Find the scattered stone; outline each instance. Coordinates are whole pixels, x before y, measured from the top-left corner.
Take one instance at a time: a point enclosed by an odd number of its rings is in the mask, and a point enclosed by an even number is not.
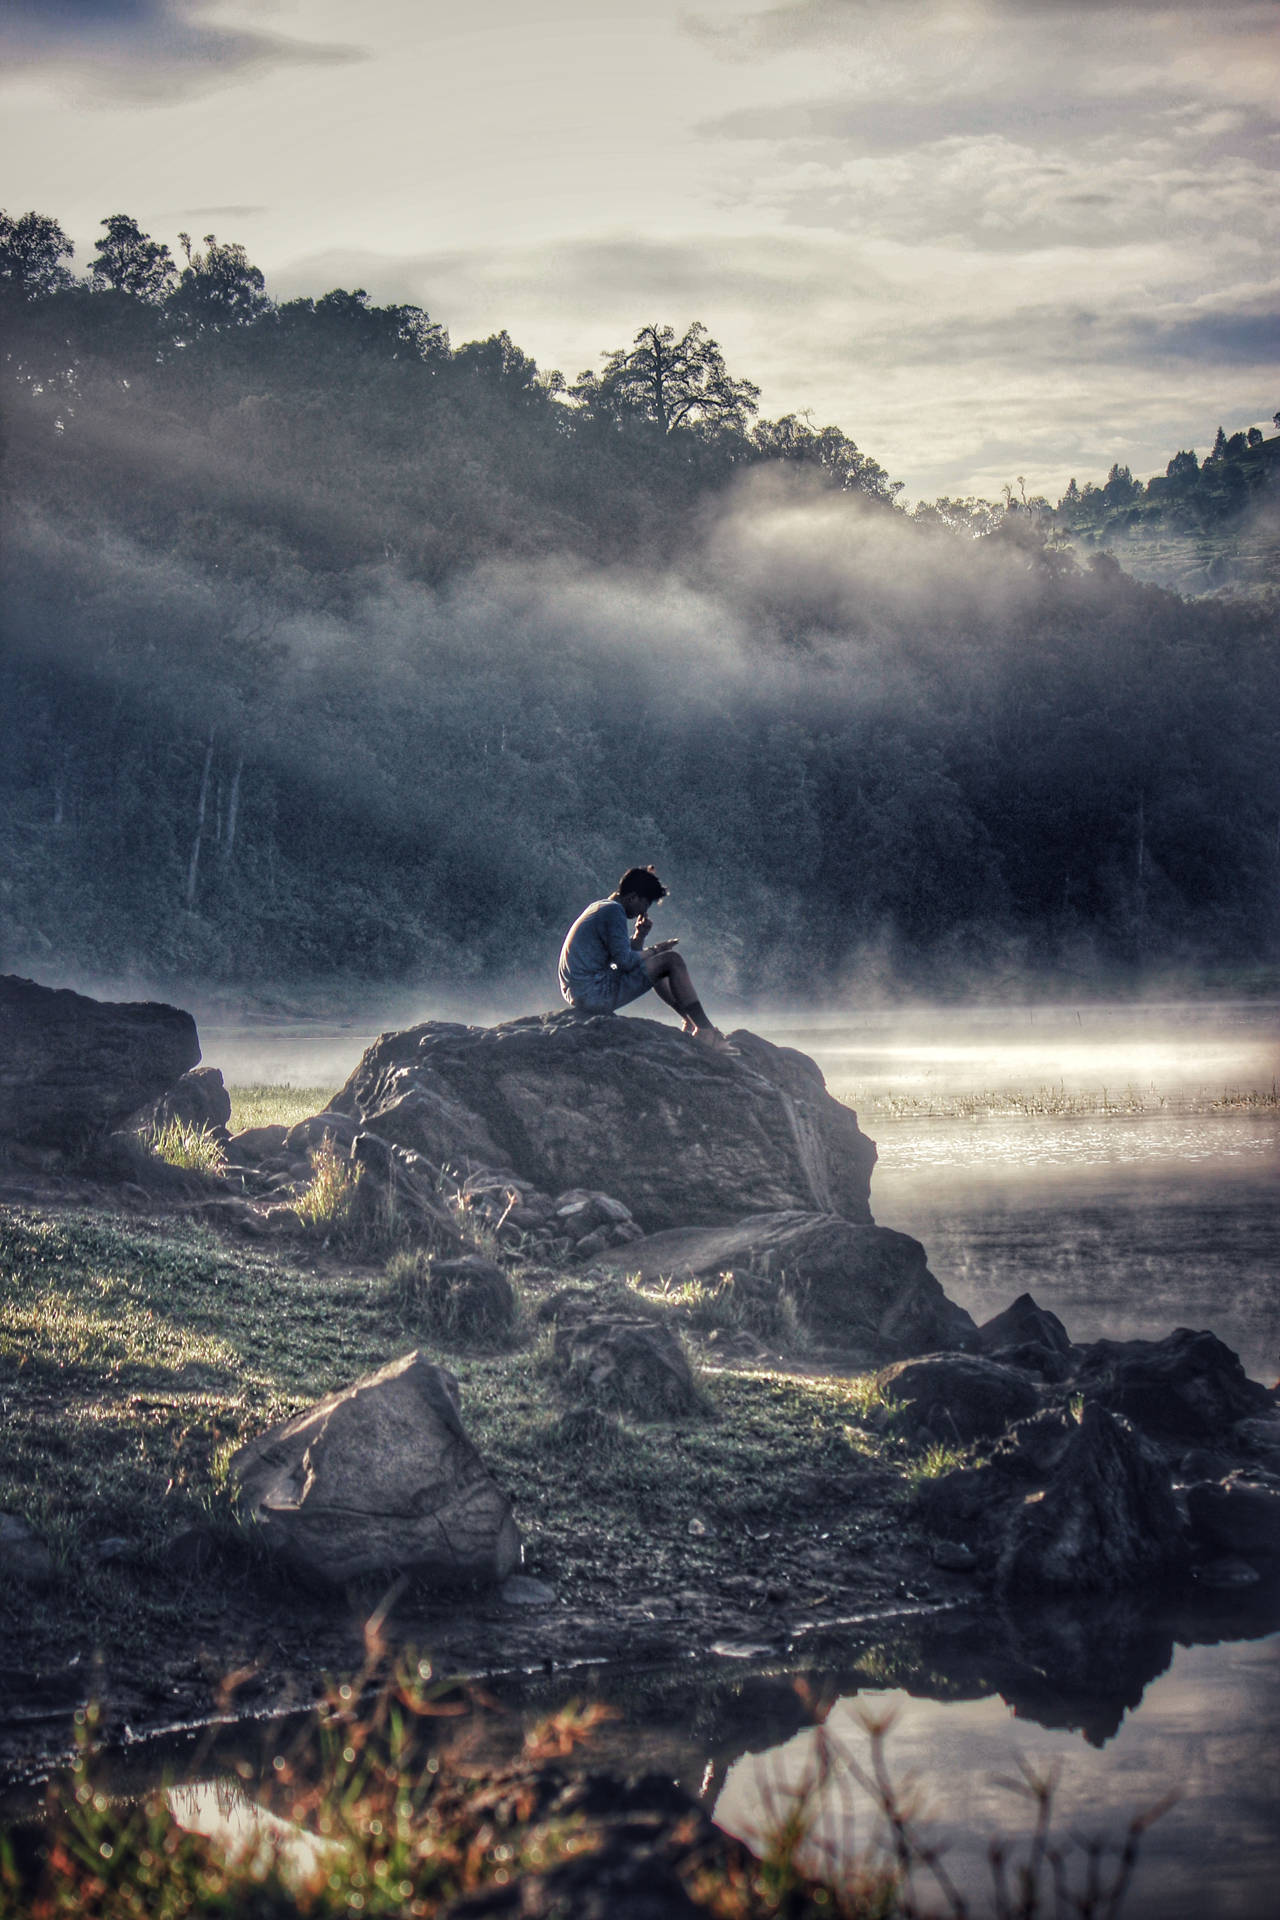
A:
[[[902,1407],[901,1419],[926,1426],[933,1437],[944,1442],[966,1444],[1002,1434],[1010,1425],[1034,1413],[1038,1406],[1037,1390],[1022,1374],[983,1357],[964,1354],[928,1354],[919,1358],[899,1361],[879,1370],[874,1379],[884,1398]]]
[[[997,1586],[1007,1591],[1115,1591],[1166,1571],[1180,1562],[1184,1551],[1182,1521],[1159,1456],[1133,1427],[1096,1404],[1085,1403],[1080,1422],[1043,1489],[1024,1498],[1010,1513],[996,1570]]]
[[[693,1378],[686,1353],[674,1330],[666,1324],[635,1318],[602,1317],[585,1320],[574,1319],[557,1326],[553,1350],[554,1362],[566,1386],[593,1404],[649,1421],[695,1418],[707,1413],[707,1405]]]
[[[671,1026],[642,1019],[584,1019],[568,1011],[482,1028],[436,1022],[379,1037],[331,1105],[387,1138],[461,1171],[509,1170],[514,1181],[552,1195],[574,1187],[614,1197],[650,1232],[686,1223],[720,1224],[761,1209],[826,1210],[869,1225],[868,1187],[875,1153],[849,1108],[831,1098],[814,1062],[746,1033],[735,1035],[736,1056],[697,1047]]]
[[[1215,1590],[1232,1591],[1245,1589],[1260,1584],[1261,1577],[1257,1569],[1241,1559],[1228,1556],[1205,1563],[1196,1570],[1196,1579],[1201,1585]]]
[[[1217,1440],[1241,1419],[1270,1411],[1268,1391],[1247,1376],[1237,1356],[1211,1333],[1180,1328],[1160,1341],[1099,1341],[1081,1350],[1075,1379],[1088,1398],[1127,1419],[1153,1437],[1184,1444]]]
[[[115,1128],[164,1095],[201,1057],[194,1019],[183,1010],[157,1003],[106,1003],[66,990],[54,990],[8,974],[0,977],[0,1136],[41,1146],[75,1149]]]
[[[1239,1555],[1251,1561],[1280,1557],[1280,1486],[1246,1481],[1233,1476],[1223,1482],[1195,1484],[1187,1490],[1186,1499],[1192,1538],[1201,1550],[1220,1554]]]
[[[556,1606],[558,1599],[557,1591],[548,1584],[526,1575],[512,1575],[505,1580],[499,1590],[499,1598],[504,1606],[521,1609],[543,1610]]]
[[[234,1454],[230,1470],[238,1511],[255,1525],[264,1544],[311,1581],[334,1586],[366,1575],[403,1572],[436,1585],[503,1580],[519,1565],[520,1541],[509,1501],[489,1475],[462,1427],[455,1378],[415,1351],[261,1435]]]
[[[715,1280],[724,1272],[794,1294],[804,1317],[826,1343],[872,1347],[878,1355],[962,1348],[972,1341],[976,1329],[970,1315],[950,1301],[928,1267],[924,1246],[905,1234],[827,1214],[791,1211],[753,1214],[727,1227],[682,1229],[651,1235],[629,1246],[609,1263],[619,1270],[636,1271],[649,1284],[666,1277]]]
[[[54,1576],[55,1568],[52,1554],[45,1543],[25,1519],[16,1515],[0,1513],[0,1587],[11,1581],[36,1586],[47,1584]]]

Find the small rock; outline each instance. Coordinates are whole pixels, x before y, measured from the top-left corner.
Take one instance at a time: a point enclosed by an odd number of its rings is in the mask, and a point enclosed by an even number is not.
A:
[[[1208,1562],[1197,1570],[1196,1577],[1200,1584],[1216,1590],[1239,1590],[1259,1584],[1261,1577],[1256,1568],[1236,1557],[1227,1556]]]
[[[685,1351],[672,1327],[631,1317],[600,1317],[588,1320],[572,1320],[557,1327],[553,1349],[554,1363],[567,1384],[589,1402],[646,1420],[692,1418],[706,1413],[706,1404],[694,1380]]]
[[[1199,1483],[1187,1490],[1187,1509],[1192,1533],[1199,1547],[1227,1554],[1271,1558],[1280,1557],[1280,1487],[1241,1480],[1234,1477],[1219,1483]]]
[[[1063,1322],[1050,1311],[1040,1308],[1029,1292],[1021,1295],[1006,1310],[978,1327],[976,1341],[978,1351],[993,1356],[1000,1350],[1034,1347],[1065,1359],[1071,1353],[1071,1342]]]
[[[132,1558],[136,1550],[133,1542],[123,1537],[111,1536],[100,1540],[93,1544],[91,1550],[93,1558],[101,1564],[118,1563]]]
[[[693,1537],[703,1537],[707,1535],[708,1529],[704,1521],[696,1516],[688,1522],[687,1532]]]
[[[55,1570],[52,1553],[26,1520],[16,1515],[0,1513],[0,1584],[11,1580],[33,1585],[43,1585],[52,1579]]]
[[[1240,1443],[1265,1466],[1273,1470],[1280,1470],[1280,1413],[1272,1412],[1245,1419],[1238,1422],[1233,1431],[1233,1439]]]
[[[622,1438],[623,1430],[617,1418],[594,1406],[587,1405],[568,1409],[555,1425],[556,1439],[564,1446],[585,1452],[607,1453],[619,1444]]]
[[[995,1438],[1014,1422],[1030,1416],[1038,1409],[1038,1390],[1022,1373],[975,1355],[936,1353],[894,1363],[878,1372],[874,1378],[886,1401],[897,1402],[911,1421],[928,1427],[932,1435],[966,1444],[980,1438]]]
[[[555,1606],[558,1596],[555,1589],[543,1582],[526,1575],[513,1575],[506,1580],[499,1589],[499,1598],[504,1606],[525,1609],[545,1609]]]
[[[973,1572],[978,1566],[978,1557],[971,1548],[961,1542],[938,1541],[933,1544],[931,1556],[934,1565],[944,1570],[958,1572]]]
[[[175,1122],[185,1127],[207,1131],[223,1144],[227,1142],[232,1106],[220,1069],[198,1065],[190,1069],[142,1116],[144,1123],[158,1129]]]
[[[229,1160],[238,1165],[245,1163],[256,1166],[290,1157],[285,1152],[285,1141],[290,1130],[282,1124],[270,1124],[245,1129],[231,1136],[228,1145]]]
[[[510,1280],[497,1264],[478,1255],[463,1255],[455,1259],[433,1260],[426,1283],[425,1302],[432,1322],[438,1327],[466,1338],[491,1339],[508,1334],[514,1322],[517,1301]]]
[[[1193,1448],[1181,1457],[1178,1469],[1180,1478],[1185,1482],[1224,1480],[1232,1470],[1233,1462],[1224,1454],[1208,1448]]]

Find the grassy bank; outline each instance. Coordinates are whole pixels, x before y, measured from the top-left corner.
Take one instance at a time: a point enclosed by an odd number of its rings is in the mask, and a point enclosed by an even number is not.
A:
[[[553,1583],[562,1603],[597,1614],[683,1594],[692,1621],[708,1593],[747,1607],[832,1605],[865,1575],[910,1485],[899,1444],[872,1431],[873,1399],[865,1379],[812,1377],[797,1363],[718,1357],[735,1310],[711,1295],[618,1292],[618,1304],[676,1321],[698,1361],[707,1414],[674,1426],[624,1420],[576,1437],[537,1308],[564,1278],[547,1268],[517,1270],[518,1325],[500,1349],[485,1352],[425,1327],[404,1288],[380,1265],[310,1247],[301,1236],[282,1246],[232,1243],[190,1220],[20,1206],[0,1209],[0,1511],[24,1517],[53,1551],[54,1579],[31,1595],[9,1586],[0,1607],[19,1670],[98,1660],[107,1672],[144,1668],[162,1640],[194,1640],[207,1679],[244,1657],[245,1604],[228,1617],[216,1583],[192,1583],[183,1543],[202,1532],[235,1547],[238,1538],[225,1487],[228,1457],[245,1438],[417,1345],[456,1372],[467,1430],[512,1500],[526,1543],[526,1570]]]

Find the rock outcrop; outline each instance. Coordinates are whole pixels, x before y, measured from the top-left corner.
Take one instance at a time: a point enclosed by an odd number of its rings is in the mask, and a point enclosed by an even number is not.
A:
[[[1086,1402],[1079,1420],[1056,1408],[1014,1424],[982,1466],[957,1469],[921,1487],[916,1509],[926,1525],[946,1539],[962,1541],[973,1549],[980,1569],[1001,1593],[1122,1592],[1186,1563],[1188,1546],[1185,1527],[1161,1455],[1128,1422]]]
[[[401,1572],[435,1585],[502,1581],[520,1562],[520,1542],[510,1506],[462,1428],[455,1377],[415,1351],[252,1440],[232,1457],[230,1475],[238,1512],[255,1526],[263,1543],[309,1581],[332,1586],[366,1576]]]
[[[905,1234],[828,1214],[791,1211],[751,1215],[727,1227],[689,1228],[650,1235],[604,1257],[605,1263],[653,1282],[663,1278],[713,1280],[724,1273],[762,1278],[793,1293],[802,1316],[826,1344],[869,1347],[877,1353],[918,1353],[967,1347],[976,1335],[971,1316],[950,1301],[928,1267],[924,1246]]]
[[[463,1176],[477,1170],[504,1172],[550,1196],[574,1189],[603,1193],[619,1200],[647,1233],[678,1226],[727,1224],[751,1212],[791,1210],[834,1213],[855,1224],[870,1225],[869,1186],[875,1151],[850,1109],[830,1097],[817,1066],[801,1053],[773,1046],[750,1033],[735,1033],[736,1057],[701,1048],[669,1026],[637,1018],[588,1017],[565,1011],[482,1028],[435,1022],[379,1037],[330,1106],[381,1136]]]
[[[1219,1438],[1239,1420],[1268,1412],[1271,1402],[1267,1389],[1247,1376],[1238,1357],[1210,1332],[1179,1328],[1160,1341],[1099,1341],[1080,1350],[1074,1379],[1087,1398],[1125,1417],[1153,1437],[1187,1444]]]
[[[1078,1426],[1071,1432],[1044,1486],[1015,1505],[1007,1517],[996,1572],[997,1586],[1008,1592],[1118,1591],[1166,1572],[1187,1557],[1183,1524],[1161,1458],[1126,1421],[1086,1402]]]
[[[1011,1425],[1034,1414],[1039,1404],[1036,1388],[1019,1370],[976,1355],[935,1353],[896,1362],[877,1373],[876,1382],[886,1401],[900,1409],[899,1418],[908,1429],[926,1429],[937,1441],[962,1445],[999,1436]]]
[[[0,976],[0,1137],[34,1146],[73,1149],[112,1130],[168,1092],[201,1057],[195,1023],[189,1013],[158,1003],[107,1003],[67,990],[53,990],[13,976]]]

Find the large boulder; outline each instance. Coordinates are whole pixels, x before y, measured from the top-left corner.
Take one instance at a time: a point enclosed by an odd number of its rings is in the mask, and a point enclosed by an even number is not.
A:
[[[232,1457],[230,1472],[237,1510],[256,1526],[264,1544],[313,1583],[336,1585],[369,1575],[402,1572],[434,1585],[501,1581],[518,1565],[522,1549],[509,1501],[488,1473],[460,1423],[456,1379],[415,1351],[256,1437]]]
[[[1085,1403],[1078,1428],[1069,1439],[1043,1488],[1025,1497],[1009,1515],[996,1572],[997,1586],[1008,1592],[1118,1591],[1166,1572],[1185,1557],[1185,1528],[1160,1458],[1134,1428],[1096,1404]]]
[[[828,1095],[819,1068],[805,1055],[739,1032],[736,1055],[720,1054],[687,1039],[674,1027],[632,1017],[588,1017],[565,1011],[484,1028],[434,1022],[378,1038],[330,1106],[463,1178],[474,1169],[505,1170],[547,1195],[574,1189],[608,1194],[622,1203],[647,1233],[690,1224],[721,1225],[762,1210],[824,1211],[870,1226],[869,1185],[876,1152],[850,1109]]]
[[[1076,1368],[1076,1382],[1087,1398],[1122,1416],[1153,1437],[1183,1445],[1225,1436],[1238,1421],[1268,1412],[1271,1404],[1267,1389],[1247,1376],[1237,1355],[1210,1332],[1179,1328],[1160,1341],[1098,1341],[1083,1349]]]
[[[730,1226],[677,1229],[648,1236],[607,1257],[607,1263],[652,1283],[664,1278],[714,1280],[724,1273],[757,1276],[794,1293],[803,1316],[828,1344],[869,1346],[879,1355],[964,1348],[976,1333],[970,1315],[950,1301],[928,1267],[924,1246],[905,1234],[823,1213],[788,1211],[750,1215]]]
[[[108,1003],[8,975],[0,977],[0,1136],[35,1146],[73,1148],[118,1126],[169,1091],[200,1059],[201,1051],[192,1015],[160,1003]]]

